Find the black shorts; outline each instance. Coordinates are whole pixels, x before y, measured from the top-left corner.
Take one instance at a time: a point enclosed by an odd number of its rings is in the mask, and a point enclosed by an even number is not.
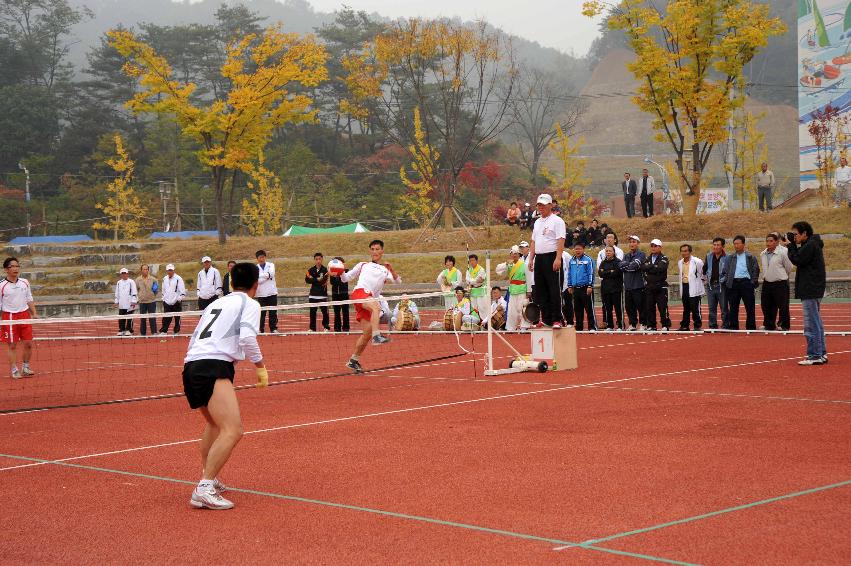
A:
[[[219,379],[229,379],[232,383],[235,375],[234,363],[215,359],[202,359],[185,363],[183,373],[184,392],[191,408],[196,409],[200,407],[206,407],[213,393],[215,382]]]

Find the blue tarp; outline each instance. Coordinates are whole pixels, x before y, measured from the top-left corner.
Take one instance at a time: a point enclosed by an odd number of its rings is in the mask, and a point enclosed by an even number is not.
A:
[[[9,241],[9,245],[49,244],[55,244],[70,243],[84,241],[90,241],[93,239],[86,235],[56,235],[54,236],[17,237]]]
[[[179,232],[155,232],[150,235],[149,238],[156,239],[166,238],[167,239],[186,239],[194,237],[218,237],[218,231],[181,231]]]

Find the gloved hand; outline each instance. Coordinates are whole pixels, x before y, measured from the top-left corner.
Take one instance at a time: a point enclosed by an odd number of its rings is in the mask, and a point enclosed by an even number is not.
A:
[[[256,372],[257,380],[256,387],[264,387],[268,386],[269,381],[268,370],[264,367],[257,367]]]

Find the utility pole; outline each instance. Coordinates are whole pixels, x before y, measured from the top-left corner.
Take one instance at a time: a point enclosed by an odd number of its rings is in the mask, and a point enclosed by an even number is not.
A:
[[[201,213],[201,225],[202,231],[206,231],[205,217],[204,202],[204,191],[209,188],[209,185],[204,185],[200,191]]]
[[[180,206],[180,202],[177,177],[175,177],[174,180],[175,209],[176,219],[175,225],[178,232],[182,231],[181,215]]]
[[[18,165],[20,169],[24,171],[25,175],[25,196],[26,220],[27,236],[29,237],[31,234],[31,222],[29,206],[30,202],[30,175],[28,170],[23,163],[24,162],[19,162]]]

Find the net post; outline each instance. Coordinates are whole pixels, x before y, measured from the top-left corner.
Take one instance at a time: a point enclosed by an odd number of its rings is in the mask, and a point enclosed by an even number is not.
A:
[[[494,370],[493,363],[493,326],[491,318],[492,313],[491,312],[492,304],[488,296],[488,313],[487,338],[486,375]],[[487,250],[485,258],[486,284],[487,292],[490,293],[491,285],[491,265],[490,252]]]

